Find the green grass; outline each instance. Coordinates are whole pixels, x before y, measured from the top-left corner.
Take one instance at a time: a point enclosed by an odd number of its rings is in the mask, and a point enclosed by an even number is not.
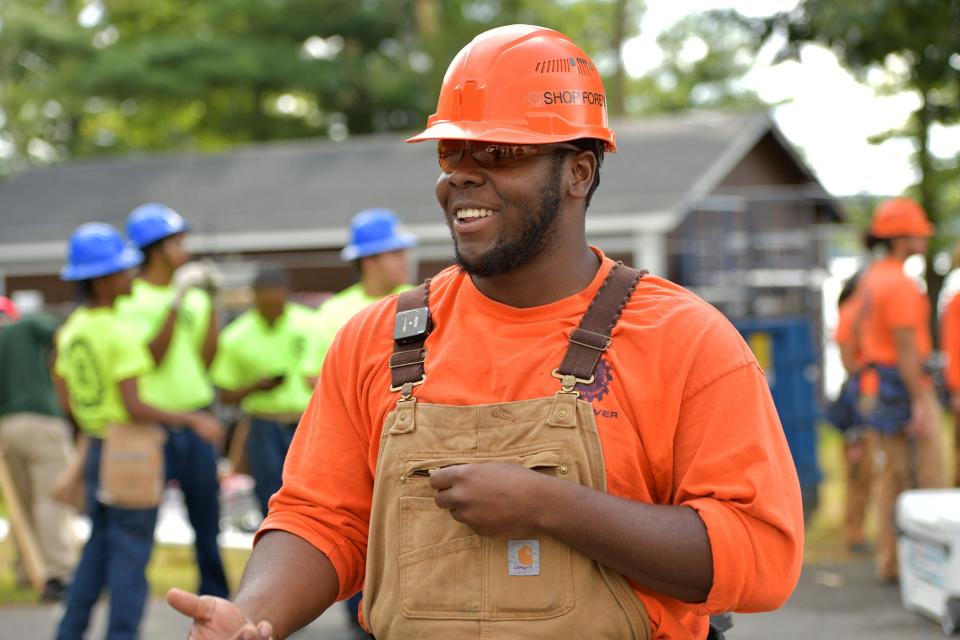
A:
[[[845,495],[843,445],[841,433],[822,423],[818,428],[818,456],[823,477],[820,487],[820,502],[817,511],[807,524],[805,532],[805,563],[812,564],[840,563],[850,560],[852,555],[846,548],[842,536],[842,526]],[[948,482],[952,477],[955,453],[952,420],[945,415],[942,422],[945,446],[947,450],[947,472]],[[868,542],[875,539],[876,526],[872,495],[866,518],[865,532]]]
[[[162,597],[170,587],[178,587],[188,590],[194,590],[198,583],[198,572],[194,559],[193,548],[167,545],[157,545],[153,551],[147,572],[152,597]],[[37,602],[37,594],[32,588],[18,585],[13,567],[13,559],[12,546],[7,539],[0,543],[0,605],[13,605]],[[249,555],[249,550],[223,549],[222,554],[231,591],[236,588]]]

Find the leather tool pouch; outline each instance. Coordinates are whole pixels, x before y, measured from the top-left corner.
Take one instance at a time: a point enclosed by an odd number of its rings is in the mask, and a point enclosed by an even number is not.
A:
[[[103,442],[100,465],[100,482],[97,498],[100,502],[115,507],[140,509],[157,507],[160,503],[165,482],[164,454],[163,447],[167,436],[162,428],[154,425],[136,424],[116,424],[107,426],[106,438]]]

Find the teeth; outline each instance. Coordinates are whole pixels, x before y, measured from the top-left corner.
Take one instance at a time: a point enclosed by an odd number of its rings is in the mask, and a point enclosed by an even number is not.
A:
[[[457,219],[462,220],[470,218],[481,218],[493,215],[493,211],[488,209],[461,209],[456,212]]]

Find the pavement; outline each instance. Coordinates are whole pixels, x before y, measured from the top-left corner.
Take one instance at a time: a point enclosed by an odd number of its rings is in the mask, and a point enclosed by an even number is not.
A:
[[[798,586],[788,603],[777,612],[764,614],[735,614],[733,629],[727,633],[728,640],[806,640],[823,638],[849,640],[941,640],[945,638],[938,624],[902,608],[897,586],[879,584],[873,577],[870,560],[860,559],[842,564],[805,567]],[[60,606],[34,606],[0,607],[0,638],[51,639],[61,612]],[[162,601],[151,601],[142,629],[141,640],[166,640],[186,637],[189,624]],[[338,604],[305,629],[291,637],[297,640],[352,640],[344,605]],[[103,637],[106,601],[102,601],[95,614],[92,638]]]

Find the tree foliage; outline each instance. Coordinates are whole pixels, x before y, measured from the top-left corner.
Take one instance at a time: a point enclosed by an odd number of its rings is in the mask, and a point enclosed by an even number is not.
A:
[[[796,10],[776,15],[766,21],[752,21],[757,35],[785,37],[786,43],[781,55],[795,57],[805,43],[818,43],[830,48],[859,79],[885,92],[911,91],[919,97],[919,106],[902,128],[888,133],[883,137],[905,137],[913,141],[921,179],[913,190],[934,222],[943,228],[957,215],[955,201],[948,207],[949,187],[958,177],[956,158],[938,159],[930,152],[930,137],[933,126],[957,124],[960,117],[960,0],[803,0]],[[951,240],[942,234],[932,245],[927,271],[929,295],[936,302],[943,278],[932,267],[932,255]]]
[[[472,36],[500,24],[519,23],[541,24],[567,33],[592,56],[606,77],[612,114],[748,103],[728,79],[745,71],[743,28],[731,38],[718,18],[692,20],[661,38],[667,55],[654,80],[628,81],[620,54],[625,41],[636,34],[644,6],[642,0],[203,0],[3,0],[0,4],[0,176],[33,163],[46,163],[66,158],[156,150],[214,151],[245,142],[321,136],[339,140],[351,134],[416,129],[432,111],[447,63]],[[677,56],[692,36],[707,44],[708,54],[688,65]]]

